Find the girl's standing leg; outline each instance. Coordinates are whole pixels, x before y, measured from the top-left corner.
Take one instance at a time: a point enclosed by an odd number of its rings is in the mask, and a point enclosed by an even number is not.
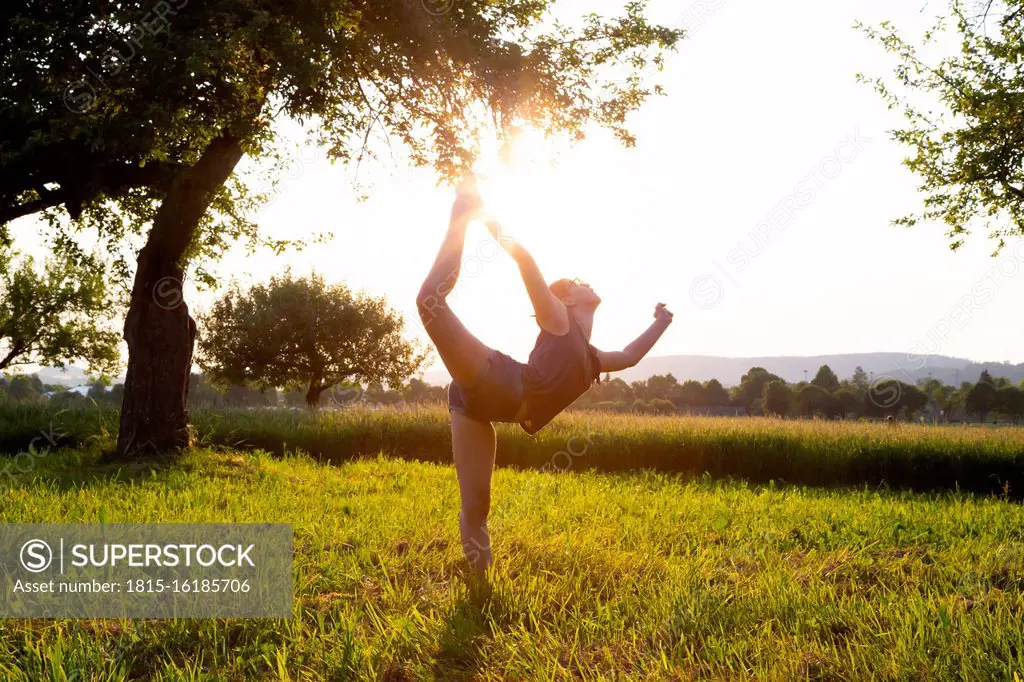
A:
[[[456,412],[451,412],[451,425],[454,461],[457,471],[461,498],[460,531],[463,549],[472,569],[477,576],[482,576],[493,561],[487,523],[490,507],[491,481],[494,463],[496,442],[494,429],[491,424],[477,421]]]

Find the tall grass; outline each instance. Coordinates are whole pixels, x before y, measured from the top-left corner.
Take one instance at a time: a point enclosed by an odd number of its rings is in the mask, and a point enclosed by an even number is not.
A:
[[[371,458],[329,467],[303,456],[279,458],[218,448],[189,451],[176,465],[148,470],[117,465],[98,466],[91,451],[69,450],[41,461],[12,494],[0,495],[0,522],[288,522],[294,524],[295,605],[291,619],[0,620],[0,679],[18,682],[41,680],[127,681],[216,680],[733,680],[1012,680],[1024,673],[1024,506],[996,498],[747,485],[655,473],[548,475],[506,468],[496,471],[490,527],[496,560],[489,596],[465,584],[458,532],[458,486],[452,467]]]
[[[790,421],[773,419],[619,415],[597,412],[569,412],[561,416],[534,438],[512,425],[499,425],[498,464],[524,468],[618,471],[645,469],[740,478],[756,482],[795,483],[820,486],[887,486],[922,491],[952,489],[1024,498],[1024,429],[828,421]],[[268,410],[194,411],[191,418],[200,444],[265,450],[279,455],[300,450],[332,464],[382,452],[399,458],[433,462],[451,462],[448,414],[441,406],[406,410],[353,409],[312,415],[302,411]],[[75,444],[116,433],[116,412],[100,409],[52,413],[42,408],[27,408],[0,413],[0,442],[8,452],[16,451],[53,424],[66,444]]]

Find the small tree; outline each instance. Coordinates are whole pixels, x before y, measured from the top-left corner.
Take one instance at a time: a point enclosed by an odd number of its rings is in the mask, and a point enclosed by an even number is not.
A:
[[[905,383],[901,383],[901,396],[899,404],[905,415],[908,420],[913,419],[914,415],[921,410],[928,404],[929,398],[927,394],[915,385]]]
[[[724,406],[730,404],[730,397],[728,392],[717,379],[712,379],[704,384],[704,396],[708,405],[715,406]]]
[[[8,398],[15,402],[29,402],[37,400],[40,396],[41,384],[36,376],[17,375],[11,379],[7,392]]]
[[[85,361],[94,372],[115,372],[119,361],[118,332],[108,327],[111,313],[116,307],[104,278],[103,269],[90,259],[54,258],[38,269],[32,258],[26,257],[15,263],[15,254],[0,252],[0,370],[32,363],[63,366],[72,361]]]
[[[842,386],[834,395],[835,408],[838,416],[846,418],[862,409],[863,400],[861,396],[855,388],[851,386]]]
[[[996,394],[996,408],[999,412],[1012,420],[1016,425],[1024,414],[1024,389],[1016,386],[1007,386],[997,389]]]
[[[663,398],[653,398],[648,405],[648,410],[654,414],[671,414],[675,413],[675,407],[671,401]]]
[[[839,389],[840,383],[837,376],[828,365],[821,365],[811,384],[817,386],[830,393],[837,391]]]
[[[968,413],[977,415],[981,422],[985,422],[989,413],[996,407],[997,399],[997,390],[990,381],[979,380],[970,390],[966,395],[965,408]]]
[[[776,380],[768,383],[764,386],[763,402],[764,408],[767,413],[783,417],[787,416],[790,410],[793,398],[792,392],[784,382]]]
[[[107,386],[105,382],[101,380],[96,380],[91,382],[87,393],[87,397],[95,401],[100,401],[108,399],[108,395]]]
[[[343,381],[384,382],[397,387],[422,368],[427,356],[402,337],[403,321],[401,315],[388,307],[384,299],[353,293],[344,285],[327,285],[318,274],[298,279],[287,273],[244,291],[236,287],[216,301],[209,313],[200,317],[205,332],[200,343],[200,365],[217,383],[239,385],[250,382],[263,389],[287,388],[300,383],[306,387],[306,404],[312,408],[318,406],[321,393]]]
[[[749,408],[756,408],[756,402],[762,398],[766,384],[772,381],[782,381],[781,377],[773,374],[761,367],[752,367],[747,373],[743,375],[736,391],[736,398],[739,403]]]
[[[807,384],[797,394],[797,403],[801,414],[805,416],[812,416],[816,413],[820,413],[827,416],[831,414],[832,410],[832,396],[826,391],[820,387],[813,384]]]
[[[870,386],[870,379],[868,374],[859,364],[855,369],[851,378],[850,382],[856,392],[863,394],[867,392]]]
[[[700,382],[693,380],[688,380],[681,385],[678,397],[680,406],[694,407],[706,404],[706,399],[704,389]]]

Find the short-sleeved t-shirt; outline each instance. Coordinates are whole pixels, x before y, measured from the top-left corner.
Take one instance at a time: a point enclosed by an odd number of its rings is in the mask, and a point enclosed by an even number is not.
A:
[[[583,394],[600,375],[598,352],[589,342],[571,313],[569,317],[570,329],[565,335],[560,336],[541,329],[524,371],[524,397],[526,404],[526,412],[520,424],[529,434],[534,434]]]

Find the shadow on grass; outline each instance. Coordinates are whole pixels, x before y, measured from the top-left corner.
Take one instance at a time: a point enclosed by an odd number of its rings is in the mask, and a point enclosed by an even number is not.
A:
[[[172,473],[181,471],[184,453],[169,453],[161,455],[152,455],[129,460],[116,457],[112,449],[102,450],[97,448],[88,450],[54,449],[40,456],[40,462],[31,461],[15,471],[0,486],[13,487],[20,481],[37,481],[61,491],[97,486],[102,487],[114,484],[128,484],[163,480]]]
[[[439,651],[432,671],[441,679],[475,679],[482,668],[484,653],[482,647],[493,635],[487,616],[493,597],[493,591],[489,582],[475,580],[464,575],[467,591],[465,595],[458,599],[447,618],[439,639]]]

